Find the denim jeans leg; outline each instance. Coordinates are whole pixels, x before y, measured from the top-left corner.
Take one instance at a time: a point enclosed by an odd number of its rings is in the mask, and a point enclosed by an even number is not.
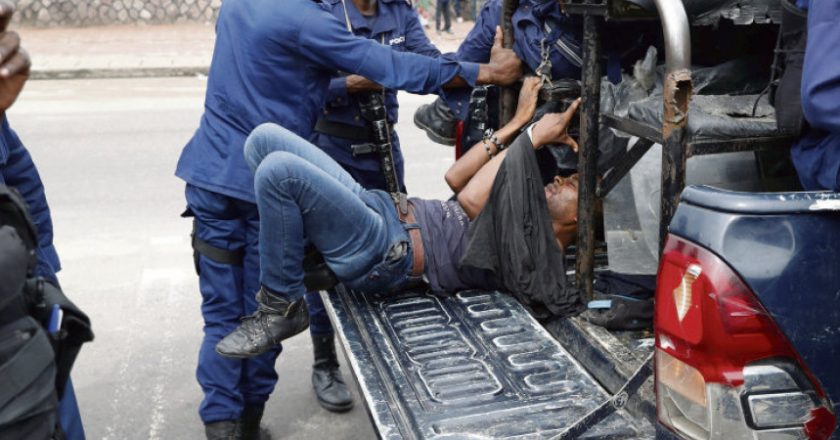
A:
[[[305,295],[303,264],[305,238],[320,251],[328,265],[340,280],[356,278],[380,261],[387,250],[389,238],[382,216],[367,206],[358,194],[319,166],[289,152],[278,150],[265,157],[257,169],[255,176],[255,188],[260,217],[260,251],[261,281],[267,288],[295,300]]]
[[[356,195],[360,195],[365,190],[344,168],[319,148],[285,128],[273,123],[264,123],[254,129],[248,137],[244,147],[245,159],[253,174],[264,159],[273,152],[284,151],[299,157],[319,168],[345,186]]]

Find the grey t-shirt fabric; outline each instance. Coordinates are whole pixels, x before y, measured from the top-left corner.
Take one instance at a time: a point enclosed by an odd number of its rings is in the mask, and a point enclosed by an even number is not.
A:
[[[425,257],[425,276],[432,291],[437,294],[449,294],[468,289],[496,289],[492,274],[485,271],[471,268],[459,269],[458,262],[466,247],[466,238],[470,225],[470,220],[457,201],[426,200],[413,197],[410,201],[413,206],[416,219],[421,231]]]
[[[584,308],[577,289],[567,288],[563,251],[557,243],[552,227],[535,150],[528,135],[523,133],[513,143],[494,181],[488,201],[467,232],[468,243],[460,263],[461,270],[468,267],[493,273],[505,290],[511,293],[538,318],[563,317],[578,313]]]

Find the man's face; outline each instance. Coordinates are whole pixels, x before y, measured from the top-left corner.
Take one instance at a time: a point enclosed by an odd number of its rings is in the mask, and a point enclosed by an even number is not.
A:
[[[545,186],[545,194],[549,210],[553,223],[559,225],[557,226],[575,223],[577,216],[578,184],[578,175],[575,174],[567,178],[556,176],[552,182]]]

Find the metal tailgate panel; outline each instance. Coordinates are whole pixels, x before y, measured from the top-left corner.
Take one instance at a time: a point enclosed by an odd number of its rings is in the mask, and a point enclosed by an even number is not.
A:
[[[543,439],[553,437],[609,397],[551,335],[547,332],[512,297],[496,292],[468,291],[446,299],[418,292],[384,296],[359,294],[339,288],[336,292],[323,295],[377,429],[382,438],[462,439],[467,438]],[[644,437],[625,412],[619,412],[590,430],[583,438],[623,439]]]

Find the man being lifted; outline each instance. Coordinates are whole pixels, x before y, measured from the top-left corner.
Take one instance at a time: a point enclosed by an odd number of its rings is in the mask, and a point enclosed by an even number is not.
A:
[[[517,138],[509,150],[504,147],[534,116],[540,79],[530,77],[523,86],[516,117],[491,140],[472,149],[447,172],[447,181],[458,194],[457,201],[411,199],[408,216],[400,216],[389,193],[363,189],[347,172],[320,150],[288,130],[273,124],[260,125],[249,137],[245,147],[245,159],[255,174],[255,188],[260,217],[260,239],[261,289],[257,296],[260,308],[217,345],[217,352],[227,357],[242,358],[259,355],[306,328],[306,312],[301,299],[305,293],[303,258],[307,240],[318,250],[338,279],[350,288],[363,292],[398,291],[425,278],[434,292],[451,293],[470,288],[502,289],[564,315],[578,308],[576,300],[567,301],[561,249],[576,236],[577,180],[556,178],[545,186],[531,174],[538,169],[534,150],[548,144],[562,143],[577,148],[566,129],[579,105],[579,99],[563,114],[548,114]],[[506,233],[517,234],[515,223],[502,234],[486,227],[501,216],[513,214],[526,219],[529,238],[507,240]],[[522,186],[522,181],[537,182],[517,195],[504,186]],[[516,265],[529,269],[509,268],[511,260],[521,259],[523,250],[532,254],[531,261],[516,261]],[[491,261],[482,261],[485,249],[494,249],[498,257]],[[477,258],[472,246],[480,247]]]

